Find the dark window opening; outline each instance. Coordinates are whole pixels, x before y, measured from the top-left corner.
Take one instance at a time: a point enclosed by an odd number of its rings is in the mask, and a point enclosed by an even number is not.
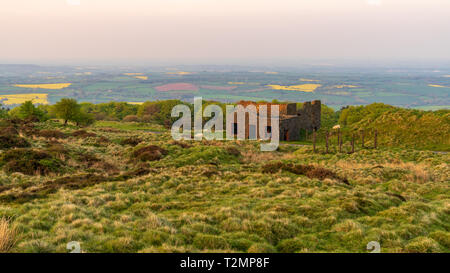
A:
[[[238,124],[237,123],[233,123],[233,134],[236,135],[238,134]]]
[[[286,130],[284,132],[283,140],[285,141],[289,141],[289,132],[290,131]]]
[[[272,133],[272,127],[271,126],[267,126],[266,129],[267,133],[270,133],[268,134]]]

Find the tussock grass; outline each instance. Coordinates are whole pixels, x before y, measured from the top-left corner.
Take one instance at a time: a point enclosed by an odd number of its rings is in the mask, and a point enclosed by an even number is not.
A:
[[[0,253],[9,252],[15,245],[17,241],[18,237],[18,231],[16,226],[12,224],[11,224],[10,220],[7,219],[3,217],[4,218],[0,218]]]
[[[67,252],[66,244],[71,241],[80,241],[84,252],[367,252],[366,246],[369,241],[380,241],[382,252],[450,252],[449,218],[450,212],[449,183],[450,179],[449,154],[399,149],[360,150],[353,154],[314,154],[309,146],[283,147],[272,153],[262,153],[257,142],[243,141],[190,141],[174,142],[168,132],[160,134],[127,128],[128,124],[115,123],[118,129],[111,129],[111,124],[99,125],[77,133],[77,128],[61,128],[49,122],[35,124],[36,129],[62,131],[64,138],[35,137],[31,134],[22,136],[31,146],[28,150],[42,151],[63,164],[65,173],[52,172],[47,175],[26,174],[9,171],[3,166],[0,172],[0,217],[14,217],[14,226],[21,226],[21,240],[7,251],[28,252]],[[153,160],[149,157],[136,160],[145,153],[157,154],[158,160]],[[1,155],[17,152],[15,148],[7,148]],[[341,182],[344,177],[350,185]],[[102,137],[110,141],[99,142]]]

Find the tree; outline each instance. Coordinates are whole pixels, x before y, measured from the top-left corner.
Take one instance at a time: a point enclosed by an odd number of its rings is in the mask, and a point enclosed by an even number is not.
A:
[[[193,105],[183,102],[179,100],[166,100],[162,101],[146,102],[139,106],[137,114],[143,121],[147,122],[151,121],[163,125],[171,124],[179,118],[172,118],[171,113],[172,109],[177,105],[181,104],[188,105],[191,109],[191,113],[193,113]]]
[[[0,103],[0,118],[3,119],[7,118],[8,116],[8,109],[3,107]]]
[[[66,125],[69,120],[72,121],[77,121],[77,119],[80,119],[80,106],[75,99],[73,99],[63,98],[53,106],[53,110],[56,116],[64,120],[64,125]]]
[[[74,120],[75,121],[77,126],[88,126],[94,123],[95,121],[95,119],[93,115],[80,110],[75,117]]]
[[[45,119],[45,113],[40,109],[42,108],[35,107],[32,101],[27,101],[23,103],[19,106],[20,107],[15,108],[11,111],[9,113],[10,116],[15,117],[22,119],[26,119],[37,120],[41,121]]]

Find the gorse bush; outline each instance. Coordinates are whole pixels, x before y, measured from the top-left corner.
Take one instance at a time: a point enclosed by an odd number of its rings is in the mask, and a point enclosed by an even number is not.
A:
[[[0,149],[19,148],[21,148],[30,147],[30,143],[25,139],[16,135],[10,134],[0,134]]]
[[[33,175],[37,174],[46,175],[50,173],[58,173],[63,171],[63,163],[61,160],[54,157],[49,153],[45,151],[41,150],[29,149],[21,148],[17,149],[9,150],[4,153],[0,155],[0,166],[3,166],[3,170],[8,173],[18,172],[29,175]]]
[[[154,145],[149,145],[151,146],[140,147],[135,150],[132,154],[132,159],[135,159],[141,161],[153,161],[161,159],[163,156],[168,154],[168,151],[158,146]]]

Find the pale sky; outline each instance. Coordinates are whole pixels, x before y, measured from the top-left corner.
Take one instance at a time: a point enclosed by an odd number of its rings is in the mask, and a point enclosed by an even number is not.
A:
[[[83,62],[156,62],[161,61],[195,63],[233,62],[237,64],[242,61],[263,60],[278,62],[311,59],[324,60],[328,59],[433,60],[450,61],[450,0],[0,0],[0,63],[23,62],[31,63],[54,62],[58,63]]]

